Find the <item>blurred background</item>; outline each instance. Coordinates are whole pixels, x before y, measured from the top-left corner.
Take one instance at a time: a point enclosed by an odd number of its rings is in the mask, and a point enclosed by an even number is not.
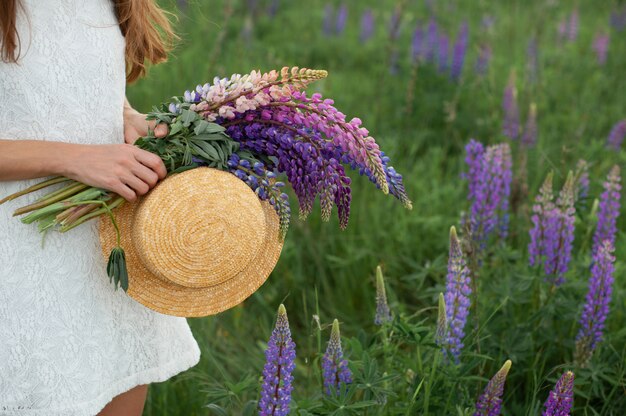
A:
[[[335,210],[330,222],[321,222],[318,205],[306,221],[297,220],[295,197],[290,192],[294,214],[279,263],[267,282],[242,304],[217,316],[187,319],[203,352],[199,365],[163,383],[152,384],[144,415],[250,415],[258,396],[266,346],[280,302],[286,306],[298,356],[294,375],[293,414],[424,415],[424,390],[414,393],[422,377],[420,360],[430,360],[433,346],[424,341],[436,323],[438,293],[444,290],[450,226],[457,225],[468,205],[464,146],[473,138],[485,144],[508,142],[513,150],[513,169],[516,176],[522,155],[518,138],[512,140],[503,134],[503,98],[507,85],[513,85],[523,127],[534,103],[537,120],[536,144],[522,151],[527,161],[527,193],[521,195],[519,205],[530,205],[547,173],[552,170],[559,187],[580,158],[590,163],[590,198],[598,198],[611,165],[625,166],[626,154],[620,146],[606,147],[613,127],[626,118],[626,4],[614,1],[503,0],[499,1],[421,0],[298,1],[290,0],[160,0],[160,4],[174,15],[175,30],[181,38],[167,63],[151,67],[147,77],[128,87],[129,102],[141,112],[214,78],[291,66],[328,70],[328,77],[311,85],[308,90],[334,99],[336,107],[350,118],[359,117],[402,176],[414,209],[406,210],[399,201],[378,191],[368,179],[350,171],[354,191],[348,228],[340,231]],[[511,233],[484,267],[480,317],[485,320],[481,355],[453,377],[466,385],[456,402],[447,404],[450,378],[431,385],[430,414],[466,414],[480,386],[508,358],[513,359],[503,415],[537,414],[570,351],[588,275],[589,204],[579,210],[575,248],[576,258],[560,301],[549,306],[550,321],[527,327],[528,293],[539,274],[527,266],[528,208],[511,217]],[[625,336],[624,215],[618,221],[617,266],[611,313],[607,323],[608,338],[598,366],[577,375],[577,414],[626,414]],[[364,381],[370,370],[372,395],[380,402],[377,406],[323,413],[304,410],[320,391],[319,361],[335,318],[340,321],[345,351]],[[391,331],[407,339],[390,347],[380,341],[380,328],[374,324],[376,265],[384,272],[390,308],[397,319]],[[396,378],[384,379],[384,370],[369,367],[377,362]],[[537,336],[530,345],[528,331],[536,330]]]

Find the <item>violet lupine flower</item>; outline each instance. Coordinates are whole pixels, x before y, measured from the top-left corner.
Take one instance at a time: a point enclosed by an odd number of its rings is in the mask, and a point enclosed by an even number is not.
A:
[[[468,44],[468,25],[465,21],[461,26],[456,41],[454,45],[454,50],[452,58],[451,71],[451,78],[455,81],[459,79],[462,73],[464,62]]]
[[[280,0],[271,0],[270,4],[268,5],[267,12],[268,16],[271,18],[275,17],[278,11],[280,4]]]
[[[547,213],[552,212],[555,208],[553,200],[554,198],[552,185],[554,173],[550,172],[544,181],[535,200],[536,202],[533,206],[533,215],[530,217],[534,227],[530,229],[530,242],[528,247],[529,255],[529,260],[530,266],[534,266],[540,263],[541,259],[544,254],[544,245],[547,238],[546,234],[547,230],[546,217]]]
[[[589,191],[589,186],[590,182],[589,177],[589,164],[585,160],[581,159],[577,163],[575,176],[577,185],[575,188],[575,199],[576,201],[587,198]]]
[[[438,304],[438,309],[437,324],[435,336],[435,341],[440,347],[444,348],[447,343],[448,325],[446,308],[445,299],[443,293],[439,293]]]
[[[323,382],[325,393],[330,396],[333,392],[338,393],[340,389],[341,383],[348,384],[352,382],[352,375],[347,362],[343,357],[339,327],[339,323],[337,319],[333,321],[330,339],[321,363],[322,368]]]
[[[622,6],[621,10],[617,9],[612,11],[610,19],[610,24],[615,30],[619,32],[623,31],[626,26],[626,7]]]
[[[388,322],[392,320],[392,316],[388,304],[386,295],[384,278],[382,272],[380,265],[378,265],[376,271],[376,313],[374,321],[375,325],[383,325],[383,323]]]
[[[388,30],[389,32],[389,36],[390,40],[394,41],[398,39],[400,32],[400,28],[402,12],[402,7],[398,4],[390,18]]]
[[[537,118],[536,103],[531,103],[528,116],[523,134],[521,139],[521,143],[526,147],[532,147],[536,144],[537,140]]]
[[[389,69],[390,74],[394,75],[398,74],[400,70],[399,65],[399,52],[397,48],[395,48],[391,51]]]
[[[442,73],[446,72],[448,68],[449,44],[449,39],[447,35],[443,34],[439,36],[438,45],[438,72]]]
[[[612,254],[614,250],[613,244],[609,240],[605,240],[595,250],[593,256],[593,264],[591,270],[591,277],[588,284],[588,290],[580,321],[579,322],[581,327],[577,335],[576,340],[575,360],[579,365],[584,366],[587,364],[597,346],[603,340],[603,334],[604,324],[609,312],[609,306],[611,299],[615,258]]]
[[[427,43],[425,53],[425,60],[431,63],[434,63],[438,44],[438,29],[437,24],[434,18],[431,18],[428,25],[427,32]]]
[[[600,65],[604,65],[606,62],[608,52],[608,48],[610,39],[609,35],[605,33],[596,33],[592,46],[592,47],[596,54],[597,60]]]
[[[332,35],[333,31],[333,25],[332,21],[333,21],[334,10],[332,4],[328,3],[325,6],[324,10],[323,25],[323,34],[327,36],[328,36]]]
[[[614,245],[616,240],[617,227],[616,224],[620,212],[621,184],[620,169],[618,165],[614,165],[607,177],[607,180],[603,183],[604,191],[600,198],[597,224],[593,239],[594,252],[604,241],[608,241]]]
[[[491,46],[485,44],[480,46],[480,50],[475,65],[475,71],[478,75],[483,76],[487,73],[492,54]]]
[[[368,9],[363,12],[361,19],[360,29],[360,35],[359,39],[361,43],[365,43],[370,39],[373,34],[374,30],[374,17],[371,9]]]
[[[512,72],[504,92],[502,106],[504,114],[503,127],[502,131],[505,136],[513,140],[518,138],[520,130],[520,117],[517,102],[517,91],[515,87],[515,77],[513,72]]]
[[[558,41],[560,44],[564,42],[567,38],[568,27],[568,23],[566,19],[564,18],[559,22],[558,29]]]
[[[611,148],[615,150],[619,150],[621,146],[623,140],[626,135],[626,120],[621,120],[615,124],[611,130],[607,139],[607,147]]]
[[[485,247],[487,237],[499,227],[499,232],[501,239],[506,237],[508,225],[508,212],[510,192],[512,177],[511,164],[512,166],[510,146],[506,143],[490,146],[485,149],[480,143],[472,139],[466,147],[466,157],[465,161],[468,166],[468,172],[462,176],[467,179],[469,188],[468,199],[472,202],[469,216],[470,226],[473,241],[478,242],[481,249]]]
[[[557,382],[553,390],[550,391],[548,398],[544,405],[545,409],[542,414],[542,416],[569,416],[573,402],[574,373],[571,371],[566,371]]]
[[[447,328],[447,337],[443,350],[446,355],[450,354],[453,360],[458,364],[460,353],[463,347],[464,329],[469,311],[471,290],[470,285],[470,274],[465,261],[455,227],[450,228],[450,244],[445,298],[445,305]]]
[[[340,7],[338,11],[336,19],[335,32],[338,35],[342,34],[345,28],[347,20],[348,15],[348,11],[347,6],[344,2]]]
[[[295,344],[292,340],[286,310],[282,303],[278,309],[277,321],[268,343],[265,353],[266,361],[263,372],[263,379],[261,395],[259,402],[259,416],[285,416],[289,414],[293,379],[292,373],[295,367]]]
[[[474,416],[496,416],[500,415],[504,385],[512,363],[508,359],[499,371],[491,378],[483,393],[479,398],[476,404],[476,411],[474,412]]]
[[[564,281],[564,274],[567,272],[573,247],[575,224],[574,191],[576,185],[574,184],[573,173],[570,171],[563,187],[560,192],[556,202],[556,208],[546,213],[546,237],[544,248],[545,259],[544,268],[546,275],[551,276],[555,276],[553,283],[557,286],[561,285]]]
[[[484,29],[488,31],[493,28],[493,27],[495,23],[495,19],[493,16],[489,15],[484,15],[481,20],[481,27]]]
[[[538,48],[537,39],[534,37],[529,40],[527,48],[527,70],[528,78],[529,82],[534,84],[538,78],[538,70],[539,66],[538,61]]]
[[[579,16],[578,11],[579,10],[575,9],[571,13],[567,30],[567,37],[570,42],[572,42],[576,40],[578,34],[579,26]]]
[[[425,36],[423,28],[418,24],[415,28],[413,32],[411,46],[411,58],[413,62],[424,57],[425,48],[424,41]]]

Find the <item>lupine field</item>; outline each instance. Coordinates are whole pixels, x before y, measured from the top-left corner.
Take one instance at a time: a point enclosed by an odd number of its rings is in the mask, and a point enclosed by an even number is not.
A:
[[[150,68],[148,77],[128,87],[129,100],[140,112],[219,76],[295,66],[328,70],[328,77],[310,84],[307,94],[320,93],[350,118],[357,116],[382,148],[386,162],[401,176],[413,209],[390,194],[385,195],[357,170],[347,170],[352,181],[351,212],[346,230],[341,230],[336,208],[327,222],[320,215],[319,200],[305,222],[293,216],[279,263],[264,285],[241,305],[215,316],[187,319],[203,353],[199,365],[164,382],[152,384],[143,415],[625,415],[626,411],[626,244],[622,178],[626,173],[626,80],[626,3],[614,1],[516,0],[497,1],[421,0],[300,1],[286,0],[198,0],[161,3],[177,17],[175,27],[181,38],[167,63]]]

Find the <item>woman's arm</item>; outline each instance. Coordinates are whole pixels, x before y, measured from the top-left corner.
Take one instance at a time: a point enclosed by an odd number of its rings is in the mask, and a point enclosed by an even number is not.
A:
[[[136,112],[125,99],[124,118],[124,133],[126,143],[105,145],[91,144],[77,144],[57,141],[0,139],[0,181],[18,180],[60,175],[94,186],[113,191],[129,201],[135,200],[137,196],[147,193],[158,181],[166,176],[167,172],[162,160],[156,155],[131,144],[140,136],[147,134],[148,126],[154,128],[154,121],[151,125],[145,119],[145,115]],[[167,134],[167,126],[156,126],[155,134],[161,137]]]

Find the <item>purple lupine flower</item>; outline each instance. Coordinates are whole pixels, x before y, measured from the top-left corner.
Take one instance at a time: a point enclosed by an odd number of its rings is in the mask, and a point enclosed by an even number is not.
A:
[[[348,16],[348,12],[347,5],[343,2],[338,11],[336,19],[335,32],[337,35],[342,34],[345,28]]]
[[[610,19],[610,24],[616,31],[620,32],[626,28],[626,6],[622,6],[621,10],[617,9],[612,11]]]
[[[620,212],[621,184],[620,169],[618,165],[614,165],[607,177],[607,180],[603,183],[604,191],[600,198],[597,224],[593,239],[593,243],[594,251],[601,245],[603,241],[608,241],[614,245],[616,240],[617,227],[616,224]]]
[[[446,308],[445,299],[443,293],[439,293],[438,304],[438,309],[437,324],[435,336],[435,341],[440,347],[444,348],[447,343],[448,325]]]
[[[593,262],[591,270],[591,275],[588,285],[588,290],[579,323],[581,327],[576,338],[576,344],[575,359],[578,364],[582,366],[586,365],[598,344],[603,340],[603,334],[604,324],[609,312],[609,306],[611,299],[615,258],[612,254],[614,249],[613,244],[608,240],[604,240],[601,245],[597,246],[593,255]]]
[[[324,10],[323,27],[323,34],[327,36],[330,36],[333,32],[333,21],[334,9],[332,5],[333,4],[327,3],[325,6]]]
[[[424,57],[424,51],[425,47],[424,42],[424,30],[420,24],[417,24],[413,32],[411,46],[411,59],[413,62]]]
[[[523,134],[521,139],[521,143],[526,147],[532,147],[536,144],[537,140],[537,118],[536,103],[531,103],[528,116]]]
[[[263,379],[261,395],[259,402],[259,416],[285,416],[289,414],[293,379],[292,373],[295,367],[295,344],[292,340],[286,311],[282,303],[278,309],[277,321],[268,343],[265,353],[266,361],[263,372]]]
[[[397,48],[395,48],[391,51],[389,69],[390,74],[395,75],[396,75],[400,72],[399,61],[399,52]]]
[[[446,72],[448,68],[449,44],[449,39],[447,35],[441,34],[438,40],[438,72],[442,73]]]
[[[390,18],[388,30],[389,32],[389,36],[390,40],[394,41],[398,39],[400,33],[400,29],[402,12],[402,7],[398,4]]]
[[[530,83],[535,83],[538,78],[539,61],[538,54],[538,48],[537,39],[534,37],[529,40],[527,48],[527,77]]]
[[[380,265],[378,265],[376,271],[376,313],[374,321],[375,325],[381,325],[385,322],[388,322],[392,320],[392,316],[388,304],[386,294],[384,278],[382,272]]]
[[[570,42],[572,42],[576,40],[578,34],[579,26],[579,16],[578,9],[574,9],[571,13],[567,30],[567,37]]]
[[[553,390],[550,391],[548,398],[544,405],[545,409],[542,414],[542,416],[569,416],[573,402],[574,373],[571,371],[566,371],[557,382]]]
[[[468,25],[465,21],[461,26],[454,46],[454,50],[452,58],[451,71],[451,78],[454,80],[458,80],[461,76],[463,67],[468,44]]]
[[[564,274],[567,272],[573,248],[575,225],[575,218],[574,197],[575,187],[573,174],[570,170],[566,181],[558,196],[556,203],[556,208],[547,212],[546,231],[547,238],[545,248],[546,259],[544,265],[544,270],[547,276],[555,275],[554,284],[559,287],[564,281]]]
[[[585,160],[581,159],[577,162],[576,173],[575,175],[577,184],[575,188],[575,200],[584,199],[588,197],[589,191],[589,182],[590,184],[589,175],[589,164]]]
[[[495,19],[493,16],[489,15],[484,15],[481,20],[481,27],[486,30],[488,31],[492,29],[495,23]]]
[[[438,28],[435,19],[431,17],[428,25],[427,32],[427,43],[425,53],[425,58],[427,62],[434,63],[435,61],[435,56],[438,44]]]
[[[280,4],[280,0],[271,0],[270,4],[268,5],[267,12],[268,16],[271,18],[275,17],[278,11]]]
[[[558,29],[558,40],[559,44],[562,44],[567,38],[568,27],[568,23],[566,19],[564,18],[559,22]]]
[[[533,206],[533,214],[531,218],[533,226],[530,231],[530,242],[528,247],[529,255],[529,261],[531,267],[539,264],[544,253],[544,245],[547,238],[546,233],[546,214],[555,209],[552,183],[554,174],[550,172],[544,181],[535,200],[536,202]]]
[[[446,356],[450,355],[455,362],[458,363],[460,353],[463,347],[464,329],[469,311],[471,290],[470,285],[470,274],[465,261],[455,227],[450,228],[450,243],[447,278],[445,298],[446,321],[448,325],[447,330],[447,337],[443,350]]]
[[[506,238],[508,223],[508,209],[512,177],[511,164],[511,152],[508,143],[490,146],[485,149],[481,144],[472,139],[466,147],[466,163],[468,167],[468,173],[463,175],[468,181],[469,189],[468,198],[472,204],[469,216],[470,228],[473,241],[478,242],[481,249],[485,247],[488,236],[499,226],[499,233],[501,238]]]
[[[518,138],[520,129],[520,117],[517,102],[517,91],[515,85],[515,77],[513,72],[512,72],[504,92],[502,106],[504,114],[503,127],[502,129],[504,136],[514,140]]]
[[[475,67],[475,71],[478,75],[482,76],[486,75],[489,67],[489,63],[491,59],[492,53],[491,47],[485,44],[480,46],[479,54],[476,60]]]
[[[365,43],[366,41],[370,39],[373,34],[374,30],[374,17],[371,9],[366,9],[363,13],[361,18],[360,31],[360,35],[359,39],[361,43]]]
[[[611,130],[607,139],[607,146],[615,150],[619,150],[621,146],[623,140],[626,135],[626,119],[620,121],[615,124]]]
[[[504,385],[512,363],[508,359],[499,371],[491,378],[483,393],[479,398],[476,404],[476,411],[474,412],[474,416],[496,416],[500,415]]]
[[[592,46],[592,47],[596,54],[597,60],[600,65],[605,65],[607,57],[610,38],[608,34],[604,33],[596,33]]]
[[[348,367],[348,362],[343,357],[339,327],[339,323],[336,318],[333,322],[330,339],[321,363],[322,368],[323,382],[325,393],[329,396],[333,394],[333,390],[338,394],[341,383],[348,384],[352,382],[352,377],[350,369]]]

